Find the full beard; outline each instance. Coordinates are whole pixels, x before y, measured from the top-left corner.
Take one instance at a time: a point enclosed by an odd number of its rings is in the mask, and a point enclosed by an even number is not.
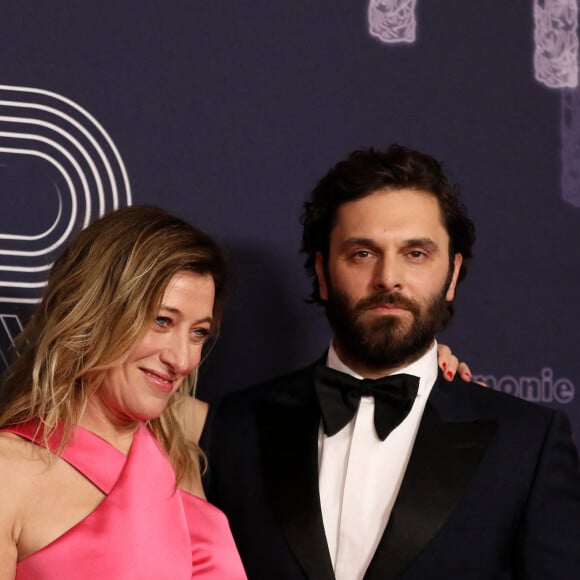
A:
[[[346,294],[338,290],[329,288],[329,299],[326,304],[326,312],[330,323],[334,330],[336,344],[341,352],[352,361],[376,371],[400,367],[410,363],[422,356],[431,345],[437,332],[444,327],[448,317],[448,304],[445,298],[446,286],[441,292],[433,297],[422,307],[415,301],[393,292],[381,292],[365,298],[354,304]],[[404,315],[373,315],[369,309],[384,305],[390,305],[407,310],[411,317]]]

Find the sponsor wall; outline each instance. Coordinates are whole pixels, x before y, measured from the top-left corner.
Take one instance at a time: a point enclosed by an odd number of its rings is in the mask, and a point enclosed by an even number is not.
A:
[[[357,147],[397,142],[424,150],[441,159],[462,187],[463,197],[478,228],[476,257],[458,295],[455,322],[441,337],[493,388],[567,411],[580,439],[580,307],[580,95],[578,87],[578,6],[573,0],[446,1],[408,0],[320,0],[316,2],[221,1],[29,2],[4,1],[0,11],[0,364],[5,364],[11,342],[40,296],[49,265],[72,233],[111,208],[139,202],[160,205],[216,235],[229,249],[235,280],[220,342],[203,366],[199,394],[207,399],[312,361],[326,346],[330,337],[321,312],[302,301],[309,289],[299,253],[301,203],[316,181],[335,162]]]

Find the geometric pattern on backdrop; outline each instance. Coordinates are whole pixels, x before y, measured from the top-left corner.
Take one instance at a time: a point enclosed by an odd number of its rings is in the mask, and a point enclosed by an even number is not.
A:
[[[535,81],[551,89],[561,89],[561,107],[560,124],[561,146],[561,196],[565,202],[576,207],[580,207],[580,95],[578,85],[579,72],[578,55],[579,50],[578,27],[578,0],[534,0],[533,5],[534,27],[534,53],[533,57]],[[417,20],[416,15],[416,0],[369,0],[367,12],[368,30],[370,35],[387,44],[404,43],[414,43],[416,39]]]
[[[534,0],[534,36],[535,46],[534,61],[535,77],[537,81],[552,89],[561,89],[561,114],[560,125],[561,147],[561,194],[564,201],[576,207],[580,207],[580,96],[578,86],[578,52],[579,48],[578,29],[578,6],[576,0]]]
[[[550,88],[575,88],[578,84],[578,0],[533,0],[534,29],[534,71],[536,80]],[[368,29],[370,35],[385,43],[413,43],[416,39],[417,20],[416,15],[416,0],[369,0],[367,11]]]
[[[413,43],[416,39],[416,16],[415,12],[416,4],[416,0],[370,0],[367,12],[369,31],[371,35],[386,43]]]
[[[87,226],[91,219],[112,209],[131,204],[131,194],[128,175],[120,155],[110,136],[96,119],[82,107],[62,95],[34,88],[0,85],[0,179],[7,199],[4,207],[12,210],[8,223],[1,224],[0,235],[0,303],[33,303],[38,301],[52,262],[68,239],[77,231]],[[40,223],[30,224],[34,213],[41,213]],[[41,207],[41,212],[30,211]]]
[[[128,175],[119,151],[103,126],[85,109],[65,96],[37,88],[0,85],[0,187],[3,193],[0,221],[0,365],[6,366],[12,341],[22,328],[21,309],[39,301],[52,262],[69,238],[95,218],[110,210],[131,204],[131,190]]]
[[[575,88],[578,84],[578,9],[577,0],[534,0],[534,41],[535,47],[534,60],[535,79],[549,88]]]

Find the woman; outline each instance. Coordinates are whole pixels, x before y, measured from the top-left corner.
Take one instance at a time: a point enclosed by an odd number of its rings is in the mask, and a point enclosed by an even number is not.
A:
[[[15,346],[18,357],[7,371],[0,393],[0,471],[2,478],[0,510],[0,579],[105,578],[120,579],[239,579],[246,578],[224,515],[204,500],[199,471],[204,459],[196,444],[206,410],[190,396],[203,352],[218,333],[224,288],[225,267],[222,252],[211,238],[158,208],[133,206],[112,212],[80,232],[54,264],[43,299]]]

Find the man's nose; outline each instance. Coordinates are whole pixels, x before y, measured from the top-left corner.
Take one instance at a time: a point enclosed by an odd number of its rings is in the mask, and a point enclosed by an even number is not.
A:
[[[382,291],[389,291],[401,289],[403,281],[403,270],[402,265],[398,262],[396,258],[383,256],[375,265],[373,283],[374,289]]]

